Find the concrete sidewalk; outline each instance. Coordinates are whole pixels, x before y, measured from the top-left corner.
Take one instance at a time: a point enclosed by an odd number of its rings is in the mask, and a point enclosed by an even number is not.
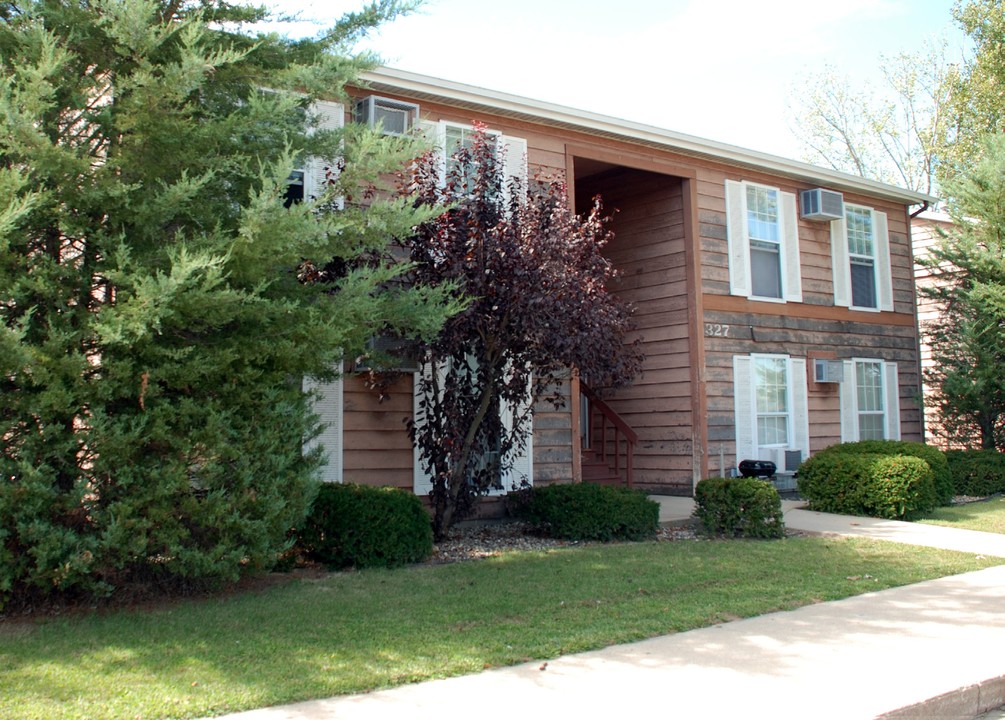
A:
[[[783,501],[783,514],[787,528],[816,534],[865,537],[887,541],[946,549],[1005,558],[1005,535],[906,522],[823,513],[806,510],[804,501]],[[690,519],[694,508],[693,498],[661,496],[651,496],[660,506],[660,522],[665,523],[675,523]]]
[[[437,719],[476,715],[482,718],[598,718],[657,712],[678,717],[727,718],[749,717],[837,719],[874,718],[972,718],[1005,702],[1005,565],[989,569],[605,649],[466,676],[370,693],[258,710],[226,717],[243,720],[330,720]],[[943,547],[956,545],[967,552],[1005,556],[999,536],[924,526],[909,529],[895,523],[812,513],[788,502],[785,509],[788,526],[809,532],[838,533]],[[664,521],[680,521],[691,515],[685,498],[653,498],[660,501]]]

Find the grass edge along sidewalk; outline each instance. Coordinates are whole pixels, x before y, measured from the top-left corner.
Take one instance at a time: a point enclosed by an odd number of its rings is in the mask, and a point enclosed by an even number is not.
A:
[[[801,537],[769,542],[691,541],[589,545],[546,552],[507,553],[487,560],[438,566],[414,566],[398,570],[337,573],[321,578],[297,580],[265,591],[167,605],[154,609],[111,612],[30,623],[0,623],[0,716],[8,720],[75,718],[190,718],[335,695],[354,693],[588,650],[983,568],[1002,562],[972,555],[863,540]]]

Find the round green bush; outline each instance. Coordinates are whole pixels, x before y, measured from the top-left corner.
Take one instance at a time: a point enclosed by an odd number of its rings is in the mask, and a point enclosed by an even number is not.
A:
[[[798,473],[798,488],[801,495],[809,501],[811,508],[818,511],[895,519],[907,519],[933,508],[938,504],[934,474],[926,461],[916,456],[861,452],[857,450],[850,452],[822,452],[801,463]]]
[[[638,490],[585,483],[533,487],[524,492],[520,503],[512,505],[517,516],[527,521],[538,531],[548,536],[562,539],[607,541],[620,540],[642,540],[655,536],[659,523],[659,505]]]
[[[297,532],[297,545],[306,556],[333,569],[379,567],[393,567],[424,560],[432,553],[433,539],[430,518],[420,499],[411,493],[396,488],[327,483],[322,486],[307,518]]]
[[[996,450],[964,450],[946,452],[946,457],[951,473],[956,494],[971,496],[984,496],[1005,493],[1005,454]]]
[[[705,479],[698,483],[695,492],[695,514],[707,532],[732,537],[765,538],[784,537],[785,529],[780,497],[776,488],[769,482],[753,478],[717,478]]]
[[[924,460],[932,470],[937,505],[949,505],[955,493],[953,477],[945,453],[938,449],[922,443],[896,440],[867,440],[833,445],[815,454],[813,458],[834,453],[853,454],[871,454],[912,456]],[[802,475],[802,466],[798,474]]]

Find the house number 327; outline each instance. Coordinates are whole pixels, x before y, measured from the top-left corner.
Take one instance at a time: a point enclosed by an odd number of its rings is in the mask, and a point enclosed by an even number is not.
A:
[[[705,323],[705,335],[712,337],[729,337],[730,325],[726,324],[710,323]]]

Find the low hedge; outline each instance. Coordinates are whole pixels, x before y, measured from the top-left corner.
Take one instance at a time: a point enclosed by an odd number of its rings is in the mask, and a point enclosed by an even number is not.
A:
[[[695,491],[695,515],[708,533],[733,537],[762,538],[779,538],[784,536],[785,529],[779,493],[770,482],[752,478],[725,478],[717,477],[699,481]]]
[[[297,545],[305,556],[332,569],[378,567],[392,567],[425,560],[433,551],[433,538],[430,518],[419,497],[396,488],[327,483],[322,486],[307,518],[297,532]]]
[[[906,455],[920,458],[926,462],[932,470],[937,504],[944,505],[950,504],[955,494],[953,478],[945,453],[937,448],[918,442],[891,440],[869,440],[830,446],[824,452],[834,449],[845,452],[877,453],[887,455]]]
[[[1005,493],[1005,454],[996,450],[957,450],[945,452],[950,470],[956,495],[983,496]]]
[[[659,505],[640,491],[623,488],[584,483],[537,486],[518,492],[510,506],[514,515],[528,522],[539,532],[550,537],[573,540],[611,541],[616,540],[642,540],[655,536],[659,523]]]
[[[808,500],[812,509],[825,512],[860,515],[890,519],[907,519],[932,509],[938,504],[934,473],[926,461],[916,456],[858,452],[822,452],[801,463],[798,473],[798,488],[801,495]]]

